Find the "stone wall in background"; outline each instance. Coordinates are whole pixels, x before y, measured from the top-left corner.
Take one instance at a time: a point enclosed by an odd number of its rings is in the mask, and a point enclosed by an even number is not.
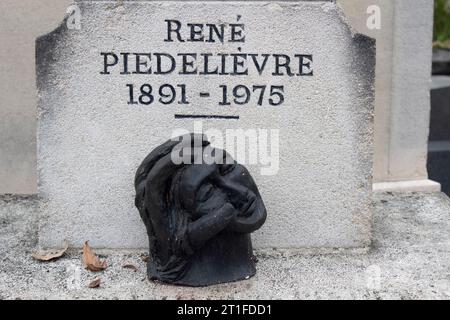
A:
[[[35,82],[35,38],[56,28],[60,23],[71,0],[1,0],[0,5],[0,145],[0,194],[31,194],[36,193],[37,182],[36,167],[36,116],[37,94]]]

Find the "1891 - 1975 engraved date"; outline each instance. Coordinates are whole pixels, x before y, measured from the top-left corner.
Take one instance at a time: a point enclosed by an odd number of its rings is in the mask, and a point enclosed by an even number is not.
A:
[[[260,107],[267,102],[271,106],[279,106],[283,104],[285,100],[284,93],[284,86],[280,86],[254,85],[250,86],[242,85],[231,86],[225,85],[220,85],[219,88],[221,97],[217,103],[219,106],[246,105],[251,103]],[[149,105],[156,104],[169,105],[176,103],[179,105],[186,105],[190,104],[188,96],[186,84],[179,84],[175,85],[167,84],[163,84],[159,86],[154,86],[146,82],[137,88],[134,84],[127,84],[129,96],[128,105]],[[210,92],[200,92],[199,96],[203,98],[210,98]]]

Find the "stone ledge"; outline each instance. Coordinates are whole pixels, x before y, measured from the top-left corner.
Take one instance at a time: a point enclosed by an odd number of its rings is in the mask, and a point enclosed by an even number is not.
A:
[[[450,201],[443,193],[418,193],[412,194],[378,193],[374,195],[374,217],[373,244],[369,252],[342,252],[336,251],[332,254],[323,254],[311,251],[307,254],[289,250],[266,252],[257,252],[258,261],[258,274],[248,281],[199,289],[173,287],[152,283],[146,280],[145,263],[141,257],[142,251],[109,251],[103,253],[109,266],[105,272],[98,274],[87,272],[81,266],[81,253],[77,250],[70,251],[64,258],[51,263],[38,263],[29,256],[36,249],[37,229],[37,218],[33,211],[37,204],[36,198],[10,197],[0,197],[0,255],[2,259],[0,266],[0,299],[209,299],[405,299],[450,299],[450,284],[448,280],[448,266],[450,262]],[[87,284],[97,276],[103,280],[100,289],[88,289]],[[139,268],[137,272],[121,267],[128,262]],[[78,280],[73,287],[72,278],[78,274]]]
[[[375,193],[384,192],[400,192],[404,193],[413,192],[441,192],[441,185],[438,183],[427,179],[422,180],[401,181],[397,182],[389,182],[373,183],[373,190]]]

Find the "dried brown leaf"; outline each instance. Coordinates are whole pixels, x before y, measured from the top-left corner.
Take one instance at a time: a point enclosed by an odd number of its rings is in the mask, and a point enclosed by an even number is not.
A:
[[[99,260],[95,253],[90,247],[88,243],[88,241],[86,241],[83,247],[83,263],[86,269],[87,269],[94,272],[98,272],[103,270],[107,268],[107,264],[106,261],[103,261]]]
[[[66,242],[63,249],[55,250],[50,250],[40,251],[32,254],[32,257],[37,260],[46,262],[58,259],[62,257],[66,252],[68,249],[68,243]]]
[[[96,288],[100,287],[101,281],[101,280],[102,279],[98,278],[96,279],[90,283],[88,287],[91,288]]]
[[[135,265],[131,264],[126,264],[122,266],[124,267],[122,268],[130,269],[134,271],[135,272],[139,271],[138,270],[138,269]]]
[[[143,262],[149,262],[150,258],[148,254],[141,254],[140,256]]]

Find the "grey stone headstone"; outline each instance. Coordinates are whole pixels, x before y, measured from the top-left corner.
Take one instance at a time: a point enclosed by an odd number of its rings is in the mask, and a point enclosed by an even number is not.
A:
[[[268,210],[268,219],[263,228],[253,236],[256,248],[355,248],[367,246],[370,242],[371,198],[375,44],[373,40],[352,31],[339,7],[332,1],[78,1],[77,5],[81,14],[80,29],[68,26],[73,16],[67,18],[56,31],[37,39],[37,68],[39,96],[38,159],[41,212],[40,245],[54,248],[67,239],[72,246],[79,247],[85,241],[98,248],[145,248],[148,243],[144,226],[134,205],[134,174],[141,161],[155,147],[168,140],[176,129],[193,130],[194,119],[174,117],[178,115],[215,115],[236,117],[228,119],[208,118],[202,120],[203,129],[270,129],[279,130],[279,172],[274,175],[261,175],[262,164],[248,166],[258,185]],[[179,72],[179,53],[214,54],[270,54],[266,69],[260,74],[247,56],[248,75],[184,75]],[[105,74],[103,53],[166,53],[177,58],[177,70],[166,75],[148,74],[121,74],[124,60],[109,68],[110,74]],[[167,42],[167,28],[165,20],[180,20],[183,39],[187,39],[186,24],[193,23],[224,25],[229,32],[231,24],[245,24],[245,42],[231,42],[228,32],[224,42]],[[129,84],[133,84],[136,91],[145,83],[151,84],[156,96],[161,85],[170,84],[177,89],[177,100],[165,106],[158,101],[149,105],[129,104]],[[252,93],[250,103],[243,105],[219,106],[222,96],[221,85],[226,85],[229,90],[239,85],[266,85],[268,89],[261,106],[257,105],[258,96]],[[292,76],[274,76],[274,53],[291,56]],[[274,106],[269,104],[270,86],[284,86],[284,103]],[[313,71],[313,75],[300,75],[299,59],[294,57],[301,54],[313,56],[304,60],[303,73]],[[188,104],[180,105],[180,86],[186,85]],[[148,64],[156,71],[155,57]],[[136,71],[134,59],[129,71]],[[211,96],[199,96],[203,92]]]

